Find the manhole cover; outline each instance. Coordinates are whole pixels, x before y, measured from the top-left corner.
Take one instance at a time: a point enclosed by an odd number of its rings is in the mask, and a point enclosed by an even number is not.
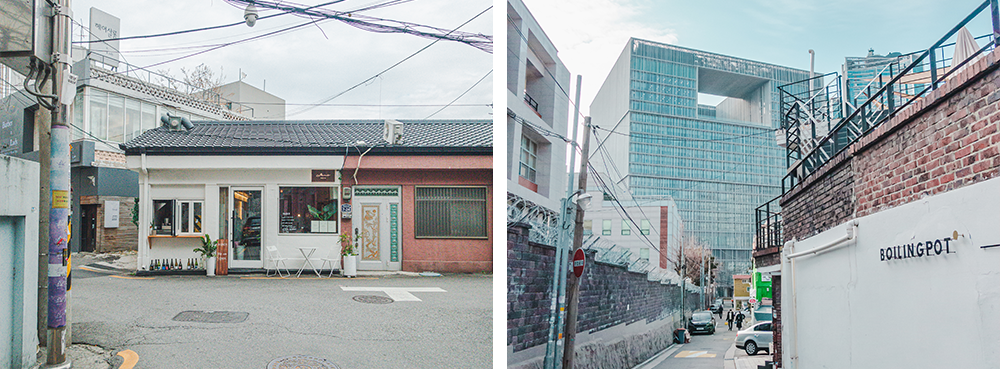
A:
[[[303,355],[295,355],[278,358],[272,361],[267,365],[267,369],[339,369],[339,367],[325,359]]]
[[[353,297],[353,300],[364,303],[377,304],[388,304],[394,302],[394,300],[390,298],[381,296],[373,295],[357,295]]]
[[[172,320],[177,321],[214,323],[239,323],[245,321],[249,314],[245,312],[217,311],[183,311],[175,316]]]

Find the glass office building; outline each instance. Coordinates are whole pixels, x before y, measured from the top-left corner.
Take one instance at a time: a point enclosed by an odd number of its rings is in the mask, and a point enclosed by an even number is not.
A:
[[[609,174],[619,196],[634,197],[639,203],[672,197],[677,203],[687,236],[693,236],[713,249],[713,253],[723,266],[717,275],[717,286],[732,288],[731,274],[744,274],[750,269],[755,208],[780,194],[780,179],[786,172],[784,149],[777,145],[775,131],[780,125],[778,86],[808,78],[810,72],[791,68],[638,39],[631,39],[602,86],[591,106],[592,123],[598,127],[591,136],[591,163],[600,172]],[[698,93],[726,97],[718,106],[699,104]],[[731,296],[732,290],[721,292]]]

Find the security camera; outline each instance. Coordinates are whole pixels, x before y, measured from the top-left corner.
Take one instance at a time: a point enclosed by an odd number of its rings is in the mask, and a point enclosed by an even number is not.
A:
[[[251,2],[247,7],[245,11],[244,16],[246,23],[249,27],[253,27],[255,24],[258,17],[258,12],[256,7]]]

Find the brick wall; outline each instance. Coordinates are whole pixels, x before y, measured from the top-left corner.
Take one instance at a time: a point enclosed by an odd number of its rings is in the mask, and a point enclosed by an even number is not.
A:
[[[801,240],[853,218],[855,203],[853,189],[854,175],[850,161],[844,161],[835,167],[830,169],[825,173],[815,173],[809,190],[790,197],[782,202],[782,212],[784,239],[789,240],[793,238]]]
[[[924,197],[944,192],[996,177],[1000,172],[1000,112],[1000,72],[997,68],[998,49],[975,62],[868,134],[825,165],[782,198],[781,205],[786,240],[793,238],[804,239],[853,218],[867,215],[914,201]]]
[[[665,319],[678,312],[680,301],[680,286],[664,284],[658,280],[650,281],[647,273],[630,272],[626,266],[595,262],[596,250],[587,250],[587,261],[584,274],[581,280],[578,316],[578,332],[594,333],[609,328],[642,321],[649,323]],[[553,247],[528,242],[530,230],[522,225],[508,226],[507,246],[508,274],[507,303],[508,315],[507,344],[516,352],[545,344],[548,338],[548,323],[551,301],[550,288],[555,251]],[[576,346],[577,368],[633,367],[670,345],[673,325],[649,331],[622,336],[612,342],[582,342]],[[685,302],[688,312],[699,305],[699,295],[688,293]],[[523,367],[536,367],[538,362],[530,362]]]
[[[543,344],[548,340],[551,282],[553,273],[552,264],[555,257],[555,251],[553,247],[528,242],[529,230],[526,225],[508,227],[507,242],[507,278],[508,282],[507,295],[508,328],[507,344],[517,351]]]
[[[966,67],[939,87],[894,116],[834,158],[782,198],[781,205],[785,240],[807,238],[856,217],[860,217],[912,202],[924,197],[956,189],[996,177],[1000,172],[1000,72],[997,61],[1000,54],[999,48]],[[775,288],[775,308],[780,316],[780,288]],[[780,342],[780,333],[776,333],[775,342]],[[780,359],[780,346],[774,356]]]

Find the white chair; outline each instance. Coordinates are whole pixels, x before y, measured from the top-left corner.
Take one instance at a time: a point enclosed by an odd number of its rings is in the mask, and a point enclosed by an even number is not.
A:
[[[279,252],[276,246],[267,246],[266,249],[268,258],[278,277],[283,278],[290,276],[290,272],[288,269],[286,262],[289,259],[285,257],[281,257]],[[287,274],[288,275],[282,276],[280,272],[282,270],[277,267],[279,263],[284,266]],[[267,268],[266,275],[268,277],[273,276],[270,274],[271,270]]]
[[[322,270],[324,266],[326,266],[329,262],[330,268],[330,272],[328,277],[332,277],[334,271],[334,267],[339,264],[340,260],[340,252],[339,248],[332,248],[328,255],[324,258],[321,259],[322,263],[319,269]]]

